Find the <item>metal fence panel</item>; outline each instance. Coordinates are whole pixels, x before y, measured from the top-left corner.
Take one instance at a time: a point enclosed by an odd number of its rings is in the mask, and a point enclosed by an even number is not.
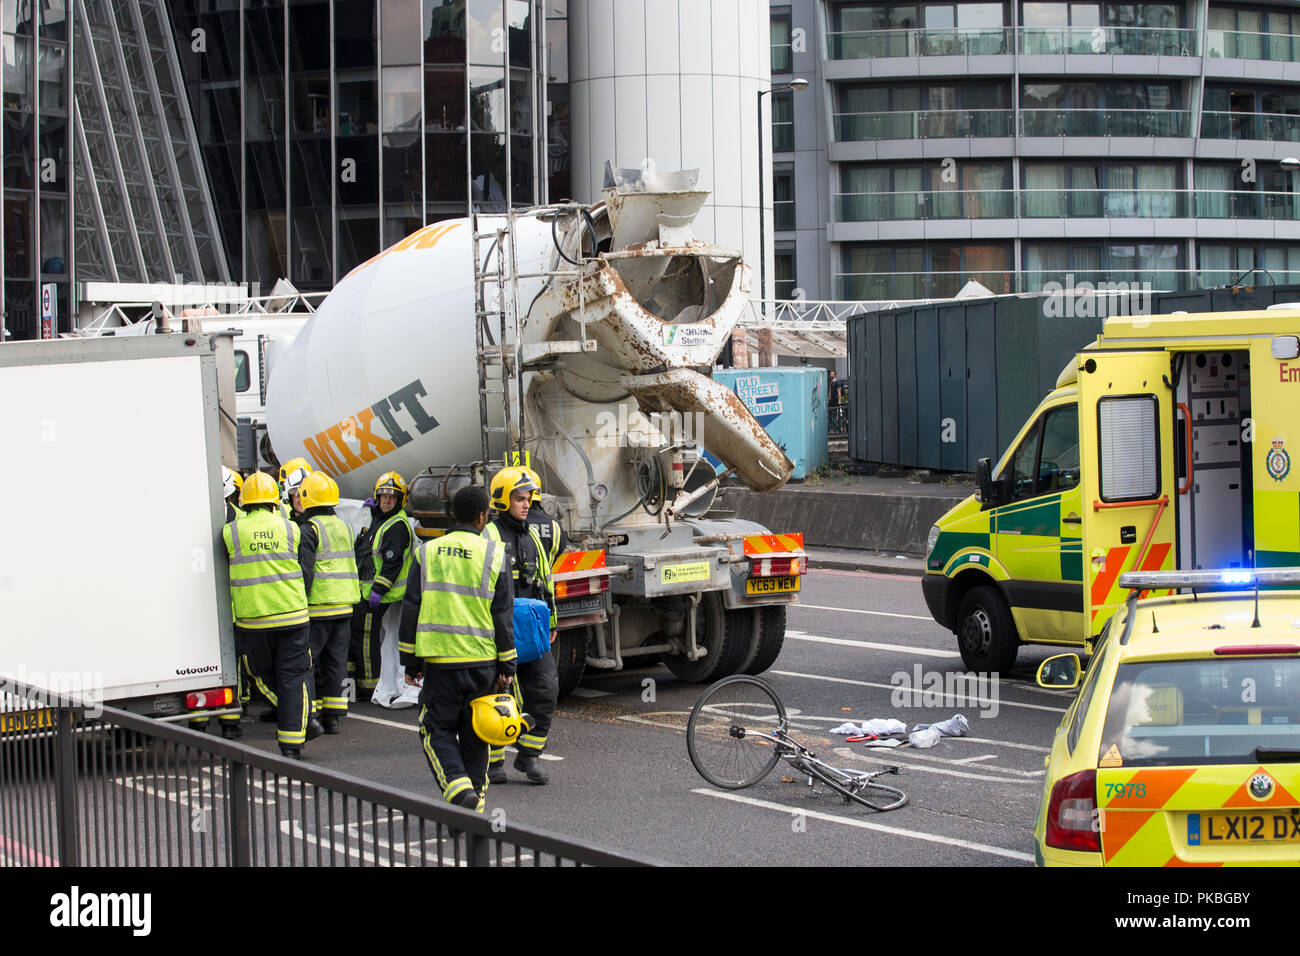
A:
[[[433,800],[108,707],[93,710],[28,687],[0,696],[0,866],[482,866],[647,865],[654,861],[582,844],[533,828],[514,825]]]
[[[939,307],[940,351],[939,355],[941,416],[948,433],[940,438],[953,437],[953,441],[940,441],[940,467],[947,470],[962,470],[966,457],[966,438],[968,430],[966,381],[967,377],[965,305]]]
[[[898,387],[898,453],[900,461],[918,461],[918,416],[917,411],[918,371],[916,363],[915,313],[912,309],[898,312],[896,326],[896,363]]]
[[[916,464],[924,468],[939,468],[942,433],[940,406],[939,338],[938,310],[932,307],[917,309],[915,313],[915,351],[917,394],[917,426],[918,430]]]

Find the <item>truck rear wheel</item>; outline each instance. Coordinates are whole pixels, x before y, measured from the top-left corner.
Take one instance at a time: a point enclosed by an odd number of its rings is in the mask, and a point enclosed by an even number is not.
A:
[[[750,628],[748,620],[736,620],[741,616],[726,613],[720,593],[710,592],[704,594],[696,613],[696,643],[707,652],[705,656],[691,662],[684,654],[670,655],[665,662],[670,671],[681,680],[696,683],[705,683],[735,673],[744,659],[749,646]]]
[[[562,699],[572,693],[580,683],[585,671],[590,628],[586,626],[559,631],[552,650],[557,670],[558,682],[558,697]]]
[[[758,675],[770,668],[775,662],[783,646],[787,620],[786,605],[771,605],[760,608],[760,620],[757,647],[752,659],[742,673],[751,675]]]
[[[989,584],[971,589],[964,597],[959,608],[956,632],[962,661],[969,671],[988,673],[1005,673],[1013,667],[1018,653],[1019,641],[1015,624],[1010,611],[997,589]]]

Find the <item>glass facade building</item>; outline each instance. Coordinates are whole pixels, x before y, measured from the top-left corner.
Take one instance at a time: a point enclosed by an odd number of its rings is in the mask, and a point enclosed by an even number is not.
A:
[[[569,197],[568,0],[55,0],[0,0],[0,36],[3,46],[3,274],[0,278],[5,339],[39,338],[42,293],[52,298],[57,319],[46,335],[72,329],[86,283],[250,283],[266,292],[282,277],[304,291],[324,290],[385,246],[436,220]]]
[[[798,76],[813,80],[809,101],[782,118],[773,193],[793,204],[776,235],[778,261],[809,299],[889,299],[946,298],[974,279],[996,292],[1026,292],[1085,283],[1148,283],[1156,289],[1300,281],[1300,174],[1283,161],[1300,154],[1300,17],[1289,3],[1172,2],[920,0],[906,5],[840,0],[793,0],[772,5],[773,84]]]
[[[232,272],[266,288],[283,276],[301,290],[325,289],[384,247],[438,219],[543,201],[554,190],[565,193],[563,147],[567,140],[562,103],[564,68],[546,66],[564,58],[565,4],[556,0],[299,0],[269,5],[200,0],[174,0],[176,41]]]

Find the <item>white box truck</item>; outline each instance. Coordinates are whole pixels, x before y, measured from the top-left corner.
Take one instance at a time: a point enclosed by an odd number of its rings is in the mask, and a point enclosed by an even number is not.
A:
[[[173,334],[0,344],[0,408],[4,408],[6,454],[0,476],[0,679],[177,720],[200,710],[219,714],[233,702],[236,668],[227,565],[220,533],[224,522],[218,399],[217,351],[230,349],[229,335]]]

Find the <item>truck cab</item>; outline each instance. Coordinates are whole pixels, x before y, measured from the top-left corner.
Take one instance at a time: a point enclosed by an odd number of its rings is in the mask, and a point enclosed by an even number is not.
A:
[[[1106,320],[1101,337],[1077,354],[996,463],[983,458],[977,471],[978,492],[946,513],[931,531],[923,590],[932,617],[955,633],[964,664],[974,671],[1009,671],[1023,643],[1088,646],[1125,597],[1116,583],[1122,572],[1182,569],[1276,567],[1300,563],[1300,479],[1289,458],[1300,437],[1300,310],[1278,311],[1117,317]]]

